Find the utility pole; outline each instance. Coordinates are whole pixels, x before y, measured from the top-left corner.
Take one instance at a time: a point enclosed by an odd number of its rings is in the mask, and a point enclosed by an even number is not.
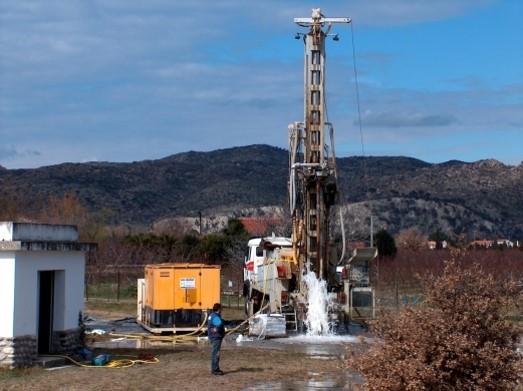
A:
[[[338,34],[330,34],[333,24],[347,24],[351,22],[351,18],[326,18],[319,9],[313,9],[311,18],[295,18],[294,23],[309,30],[305,33],[297,33],[295,39],[303,38],[305,47],[304,58],[304,121],[289,125],[290,176],[289,180],[290,208],[293,220],[293,231],[292,236],[294,253],[297,259],[300,271],[309,270],[314,271],[319,278],[326,279],[329,267],[329,219],[330,209],[337,200],[337,185],[334,143],[334,129],[331,123],[327,122],[325,102],[325,78],[326,62],[325,39],[330,36],[335,41],[339,40]]]
[[[371,211],[370,218],[370,246],[371,248],[374,247],[374,234],[373,217],[372,213]]]

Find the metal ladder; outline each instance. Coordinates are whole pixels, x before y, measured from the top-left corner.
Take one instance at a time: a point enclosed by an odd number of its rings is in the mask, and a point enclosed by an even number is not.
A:
[[[282,314],[285,318],[286,324],[286,329],[291,331],[295,331],[295,333],[298,329],[297,319],[297,315],[295,310],[293,307],[289,306],[285,306],[283,307],[282,308]]]

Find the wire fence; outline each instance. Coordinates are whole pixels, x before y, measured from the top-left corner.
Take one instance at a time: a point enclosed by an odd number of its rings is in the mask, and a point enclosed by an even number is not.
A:
[[[85,284],[85,301],[99,301],[116,302],[136,300],[137,296],[137,280],[144,277],[144,265],[106,265],[102,268],[92,265],[88,265],[86,269]],[[243,308],[244,304],[243,293],[243,281],[236,276],[229,273],[224,273],[221,277],[221,300],[222,306],[232,308]]]
[[[115,266],[107,265],[102,269],[98,269],[94,267],[87,267],[86,272],[85,297],[86,301],[93,300],[100,300],[120,302],[122,300],[136,299],[137,295],[137,279],[144,277],[144,269],[142,265],[122,266],[121,265]]]
[[[381,310],[389,311],[398,311],[407,305],[415,305],[423,303],[423,280],[440,275],[444,266],[444,260],[452,258],[452,254],[448,251],[402,251],[393,259],[378,259],[373,262],[371,269],[371,284],[375,293],[375,311],[378,316]],[[86,273],[85,297],[87,301],[126,302],[135,301],[137,296],[137,279],[144,277],[144,265],[106,265],[102,267],[95,265],[87,265]],[[495,278],[502,280],[513,279],[517,281],[523,281],[523,252],[518,250],[506,250],[502,251],[471,251],[460,261],[465,266],[477,265],[483,269],[485,273],[493,274]],[[243,287],[243,280],[241,276],[241,269],[222,269],[221,278],[221,302],[224,307],[236,309],[244,308]],[[366,301],[364,293],[361,297]]]

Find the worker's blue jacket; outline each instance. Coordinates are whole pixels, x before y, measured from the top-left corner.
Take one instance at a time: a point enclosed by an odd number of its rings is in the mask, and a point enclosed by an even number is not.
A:
[[[215,312],[212,312],[209,317],[208,324],[208,336],[209,340],[215,340],[222,339],[225,335],[225,329],[223,320],[219,314]]]

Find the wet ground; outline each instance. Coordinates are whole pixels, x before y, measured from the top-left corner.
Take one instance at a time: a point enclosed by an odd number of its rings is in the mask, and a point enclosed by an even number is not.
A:
[[[210,347],[205,338],[176,341],[136,340],[111,335],[107,333],[147,333],[130,318],[107,320],[91,318],[85,321],[88,330],[106,334],[88,336],[87,341],[95,354],[106,353],[113,355],[137,356],[141,354],[153,355],[159,359],[158,364],[138,364],[132,367],[120,369],[100,368],[84,368],[73,366],[51,371],[35,368],[4,373],[0,372],[0,390],[144,390],[196,390],[200,391],[233,390],[354,390],[354,385],[362,383],[362,378],[345,368],[349,352],[360,352],[365,349],[358,338],[350,335],[316,338],[301,336],[265,340],[235,335],[229,335],[223,343],[220,366],[225,373],[224,377],[210,375]]]
[[[355,373],[348,371],[344,365],[347,359],[347,355],[349,351],[353,351],[354,345],[361,342],[358,337],[347,335],[343,336],[321,337],[310,337],[302,335],[287,338],[269,339],[260,341],[242,342],[238,343],[243,345],[248,344],[256,347],[260,349],[271,349],[280,350],[297,357],[307,357],[314,360],[336,361],[340,363],[340,370],[326,373],[322,372],[307,372],[307,380],[300,380],[289,377],[289,379],[278,381],[268,381],[260,382],[244,388],[245,391],[274,390],[353,390],[355,385],[359,385],[363,383],[362,378]]]
[[[261,382],[245,388],[242,391],[278,390],[293,391],[300,391],[304,390],[308,391],[323,390],[353,390],[358,385],[362,384],[362,380],[357,376],[348,373],[344,375],[335,375],[331,374],[327,375],[313,372],[314,373],[309,373],[309,379],[305,380],[290,380]]]
[[[228,336],[224,342],[223,349],[224,360],[252,365],[256,367],[241,366],[227,373],[227,367],[224,366],[227,375],[219,380],[227,385],[227,389],[236,389],[248,391],[265,390],[352,390],[354,385],[363,383],[358,375],[347,370],[345,365],[349,352],[361,350],[361,346],[364,330],[354,325],[350,334],[325,337],[311,337],[303,335],[292,335],[286,338],[263,339],[235,334]],[[193,351],[195,363],[200,362],[201,352],[207,352],[209,347],[205,337],[184,341],[164,341],[141,339],[131,339],[119,336],[111,336],[110,334],[140,333],[147,335],[145,331],[130,318],[108,321],[91,318],[86,320],[87,329],[108,333],[102,336],[95,335],[89,342],[90,348],[101,349],[133,349],[162,351],[166,354],[178,351],[188,354]],[[243,384],[227,382],[227,376],[241,372],[251,372],[248,380]],[[286,357],[287,361],[291,359],[294,365],[270,365],[277,362],[265,361],[271,357]],[[252,355],[256,356],[255,361],[244,358]],[[258,372],[261,376],[252,376]],[[291,369],[297,365],[298,370]]]
[[[223,345],[220,364],[225,376],[214,376],[210,374],[210,346],[206,343],[178,343],[158,349],[144,349],[139,351],[155,355],[160,361],[156,364],[143,364],[121,369],[91,368],[70,367],[52,371],[36,369],[15,373],[3,378],[0,372],[0,390],[164,390],[196,390],[200,391],[239,390],[353,390],[355,384],[361,383],[361,379],[346,370],[344,355],[346,350],[337,344],[327,348],[319,344],[296,343],[285,344],[274,341],[256,341],[238,344],[230,337]],[[112,354],[137,355],[137,349],[106,349],[96,351]],[[348,343],[346,349],[352,349],[358,344]]]

